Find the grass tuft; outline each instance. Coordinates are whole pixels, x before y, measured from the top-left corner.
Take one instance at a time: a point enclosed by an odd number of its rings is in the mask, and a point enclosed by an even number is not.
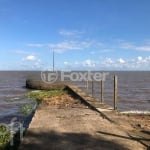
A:
[[[28,98],[35,99],[39,101],[41,101],[45,98],[51,98],[52,97],[64,95],[66,92],[67,91],[61,90],[49,90],[51,91],[45,90],[36,90],[34,91],[30,91],[32,92],[28,93],[28,96],[27,94]]]
[[[28,115],[31,114],[33,106],[30,104],[26,104],[21,107],[21,111],[24,115]]]
[[[9,143],[12,137],[11,138],[11,133],[9,128],[5,125],[2,125],[1,123],[0,128],[0,150],[4,150]]]

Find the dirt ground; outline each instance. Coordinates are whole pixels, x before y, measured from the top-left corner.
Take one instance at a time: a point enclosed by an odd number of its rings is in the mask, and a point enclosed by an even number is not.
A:
[[[149,131],[150,133],[150,115],[135,114],[130,114],[128,115],[127,115],[129,119],[131,124],[132,124],[134,128],[138,129],[142,129],[146,131]]]
[[[150,128],[149,117],[138,116],[138,117],[131,115],[125,117],[125,118],[131,120],[126,123],[128,124],[123,124],[120,126],[113,123],[103,118],[99,113],[92,110],[67,94],[65,94],[57,97],[50,98],[52,99],[46,98],[44,100],[37,110],[34,116],[27,132],[18,150],[32,150],[36,149],[41,150],[145,150],[147,149],[141,141],[141,139],[134,137],[129,135],[130,131],[137,130],[141,129],[147,133],[147,137],[142,139],[148,142],[150,138]]]

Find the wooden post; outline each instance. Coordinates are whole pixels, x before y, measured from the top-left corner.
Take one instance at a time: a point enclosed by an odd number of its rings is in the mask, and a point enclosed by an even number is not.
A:
[[[114,77],[114,110],[117,110],[117,104],[118,98],[117,100],[118,96],[118,79],[116,74]]]
[[[92,79],[92,98],[94,95],[94,81]]]
[[[86,82],[86,88],[88,94],[89,83],[88,79]]]
[[[55,69],[55,54],[53,49],[53,73]]]
[[[101,82],[101,103],[105,102],[104,101],[104,94],[103,96],[104,90],[104,83],[102,79]]]

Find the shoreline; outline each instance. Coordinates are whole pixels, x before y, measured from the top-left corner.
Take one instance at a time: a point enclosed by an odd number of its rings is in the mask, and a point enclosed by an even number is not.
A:
[[[136,110],[132,110],[130,111],[120,111],[121,114],[127,114],[140,115],[150,115],[150,111],[142,111]]]

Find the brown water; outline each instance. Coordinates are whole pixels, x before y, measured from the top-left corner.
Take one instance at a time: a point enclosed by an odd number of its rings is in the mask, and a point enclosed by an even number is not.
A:
[[[108,72],[109,74],[110,75],[106,76],[106,80],[104,83],[104,99],[105,103],[109,104],[112,106],[113,106],[113,102],[114,84],[114,75],[117,75],[118,77],[118,110],[123,111],[132,111],[130,110],[136,111],[134,110],[143,111],[150,111],[150,72],[126,72],[128,71],[124,72],[123,71],[121,72]],[[94,82],[94,97],[100,99],[100,90],[101,92],[100,86],[100,82]],[[86,83],[84,82],[78,82],[77,85],[85,91],[87,91],[85,87]],[[92,88],[91,90],[92,85],[90,82],[89,85],[88,93],[92,94]]]
[[[33,77],[38,73],[34,72],[26,72],[8,71],[0,71],[0,122],[6,123],[10,123],[11,119],[15,117],[20,120],[22,121],[25,117],[24,114],[21,113],[21,108],[23,105],[33,103],[33,101],[32,100],[27,98],[26,95],[29,91],[25,86],[26,80],[28,78]]]
[[[150,72],[109,72],[109,74],[106,78],[105,85],[105,90],[104,95],[105,103],[112,105],[113,105],[113,78],[114,74],[118,74],[118,91],[119,89],[118,98],[119,102],[118,103],[118,109],[121,111],[133,110],[150,111]],[[27,99],[26,95],[29,90],[25,88],[26,79],[31,78],[32,78],[40,79],[40,72],[22,71],[1,71],[0,74],[0,122],[9,122],[11,118],[15,116],[19,117],[21,116],[20,111],[20,106],[21,106],[27,103],[30,103],[31,100]],[[100,98],[100,83],[98,82],[94,82],[94,96],[98,98]],[[85,84],[87,83],[83,82],[75,82],[75,84],[81,88],[86,91]],[[91,85],[90,83],[88,92],[91,93]]]

